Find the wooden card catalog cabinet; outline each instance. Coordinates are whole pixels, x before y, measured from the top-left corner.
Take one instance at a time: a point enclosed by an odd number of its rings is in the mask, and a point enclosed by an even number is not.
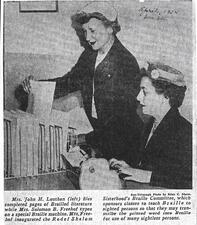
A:
[[[52,110],[50,120],[45,121],[41,121],[33,115],[28,113],[22,112],[24,111],[4,111],[4,173],[5,177],[18,177],[31,176],[46,173],[64,170],[65,168],[62,162],[61,156],[67,149],[67,138],[69,118],[69,114],[67,113],[55,110]]]

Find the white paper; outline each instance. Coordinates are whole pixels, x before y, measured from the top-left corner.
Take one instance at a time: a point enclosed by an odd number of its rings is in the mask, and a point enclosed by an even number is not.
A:
[[[53,103],[53,104],[52,108],[58,110],[62,111],[67,112],[75,108],[76,107],[81,107],[83,106],[83,102],[82,98],[81,93],[80,91],[75,91],[77,92],[73,92],[68,94],[67,95],[54,100]]]
[[[38,118],[42,120],[47,120],[49,119],[52,107],[53,99],[55,88],[56,83],[54,82],[36,81],[30,80],[31,90],[30,96],[32,93],[32,98],[28,105],[28,112],[33,114]]]
[[[93,129],[89,121],[85,112],[84,108],[77,107],[75,108],[69,112],[70,114],[69,128],[70,127],[75,128],[76,130],[76,134],[86,134],[92,131],[93,131]]]

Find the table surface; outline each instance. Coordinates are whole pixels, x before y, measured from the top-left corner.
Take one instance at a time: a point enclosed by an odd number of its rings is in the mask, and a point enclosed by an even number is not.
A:
[[[70,180],[68,179],[66,171],[60,171],[62,172],[57,172],[46,174],[42,174],[35,176],[31,176],[15,178],[8,178],[4,179],[4,189],[5,191],[18,190],[74,190],[76,189]]]

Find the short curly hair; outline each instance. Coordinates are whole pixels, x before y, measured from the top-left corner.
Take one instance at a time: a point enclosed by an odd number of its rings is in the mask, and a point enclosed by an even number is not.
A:
[[[186,88],[187,90],[186,86],[179,86],[172,83],[168,81],[157,79],[153,79],[151,76],[151,71],[154,69],[158,68],[158,65],[162,65],[159,68],[164,70],[165,68],[165,71],[169,71],[169,70],[175,73],[180,73],[180,71],[166,65],[160,64],[159,64],[156,66],[150,65],[147,70],[144,68],[141,69],[141,77],[148,77],[151,81],[153,86],[154,86],[156,93],[161,94],[165,95],[163,96],[169,99],[169,103],[171,107],[174,107],[179,108],[182,104],[185,96]]]

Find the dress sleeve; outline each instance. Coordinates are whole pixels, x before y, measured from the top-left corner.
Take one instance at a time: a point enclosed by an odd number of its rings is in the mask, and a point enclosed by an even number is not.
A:
[[[88,55],[86,51],[84,51],[79,58],[77,62],[72,68],[69,72],[64,75],[63,76],[52,79],[48,79],[47,81],[54,81],[56,82],[56,86],[54,96],[55,99],[63,96],[71,92],[73,92],[81,89],[82,81],[84,76],[83,75],[85,72],[87,68]]]

